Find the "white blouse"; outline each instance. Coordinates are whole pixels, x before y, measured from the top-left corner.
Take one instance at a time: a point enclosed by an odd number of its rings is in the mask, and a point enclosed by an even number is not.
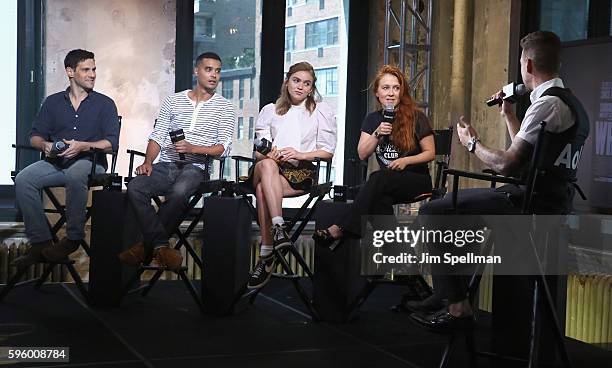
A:
[[[318,102],[312,114],[306,109],[305,104],[298,106],[292,106],[286,114],[278,115],[275,110],[275,105],[271,103],[263,107],[259,114],[255,127],[255,138],[264,138],[270,141],[279,149],[291,147],[300,152],[310,152],[318,150],[323,150],[333,154],[336,146],[337,127],[335,117],[330,107],[323,102]]]

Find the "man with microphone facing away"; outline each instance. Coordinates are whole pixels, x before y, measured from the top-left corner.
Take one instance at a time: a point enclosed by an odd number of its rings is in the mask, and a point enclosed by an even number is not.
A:
[[[144,163],[136,168],[136,177],[128,184],[127,191],[129,202],[143,235],[143,241],[137,243],[118,255],[123,264],[134,266],[150,263],[154,257],[159,265],[173,271],[178,270],[182,264],[182,257],[179,251],[169,247],[169,236],[180,214],[186,209],[189,199],[202,181],[208,179],[210,174],[211,156],[226,156],[230,150],[236,117],[234,106],[226,99],[216,92],[221,70],[221,59],[216,53],[208,52],[200,55],[196,60],[194,71],[197,81],[195,88],[173,94],[166,98],[162,104],[154,130],[149,136]],[[157,213],[151,203],[151,198],[162,195],[166,198]],[[159,154],[158,163],[153,162]]]
[[[559,76],[561,49],[561,43],[557,35],[551,32],[539,31],[527,35],[521,41],[522,52],[520,62],[522,79],[530,95],[531,105],[527,110],[522,122],[517,119],[514,106],[506,98],[508,93],[497,92],[487,104],[491,105],[500,104],[500,110],[512,142],[509,148],[502,150],[490,148],[480,141],[477,131],[462,115],[457,125],[458,138],[469,152],[477,156],[486,166],[503,175],[517,176],[530,162],[540,128],[540,122],[546,122],[546,130],[556,134],[542,154],[552,156],[543,158],[558,167],[539,176],[536,185],[533,209],[536,214],[565,214],[571,211],[575,188],[571,185],[575,178],[575,167],[568,167],[562,156],[566,145],[571,147],[573,156],[574,148],[583,146],[589,131],[588,117],[581,104],[564,85]],[[437,269],[432,265],[436,295],[441,299],[448,299],[448,306],[443,308],[439,312],[424,316],[412,315],[414,319],[429,328],[440,330],[469,327],[473,324],[472,310],[467,297],[467,276],[450,276],[447,269]],[[484,188],[464,189],[459,191],[457,207],[460,213],[495,214],[516,213],[515,209],[520,208],[524,191],[523,186],[505,185],[498,188]],[[431,201],[420,208],[419,215],[438,215],[451,213],[452,197],[448,195],[442,199]],[[521,94],[521,85],[508,89],[516,94]],[[429,244],[430,252],[440,248],[440,244]],[[425,216],[425,222],[431,221],[436,216]],[[573,175],[559,174],[572,171]]]

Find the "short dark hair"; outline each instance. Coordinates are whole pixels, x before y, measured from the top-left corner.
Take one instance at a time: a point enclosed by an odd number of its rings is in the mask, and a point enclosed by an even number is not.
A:
[[[560,68],[561,58],[561,42],[559,38],[555,33],[547,31],[536,31],[525,36],[520,43],[524,53],[528,57],[532,60],[536,70],[543,73],[554,74],[558,74]]]
[[[196,58],[195,66],[198,66],[203,59],[211,59],[218,60],[221,64],[222,62],[222,61],[218,54],[217,54],[213,52],[205,52],[201,54]]]
[[[70,50],[66,56],[64,60],[64,64],[65,68],[69,67],[76,70],[78,63],[88,59],[94,59],[94,53],[86,50],[80,49]]]

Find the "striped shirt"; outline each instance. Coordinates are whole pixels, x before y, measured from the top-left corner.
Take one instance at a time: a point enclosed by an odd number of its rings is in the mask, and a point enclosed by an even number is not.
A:
[[[162,104],[154,130],[149,136],[149,140],[154,140],[161,148],[159,162],[170,162],[179,160],[179,155],[176,151],[168,133],[178,129],[183,129],[186,140],[193,145],[209,147],[220,144],[225,148],[222,156],[227,156],[230,152],[236,117],[235,108],[228,100],[216,93],[208,100],[197,104],[188,97],[189,89],[169,95]],[[196,154],[185,154],[185,161],[193,164],[206,171],[209,161],[208,155]]]

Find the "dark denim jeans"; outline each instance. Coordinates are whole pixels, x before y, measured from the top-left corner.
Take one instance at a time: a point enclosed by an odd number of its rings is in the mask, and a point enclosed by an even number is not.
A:
[[[179,164],[168,162],[161,162],[153,165],[151,176],[140,175],[132,179],[127,188],[128,199],[132,210],[141,229],[145,246],[152,247],[168,244],[169,235],[174,229],[180,216],[187,207],[190,199],[202,181],[208,179],[208,173],[191,164]],[[151,199],[155,196],[164,196],[165,200],[157,212],[151,203]]]

